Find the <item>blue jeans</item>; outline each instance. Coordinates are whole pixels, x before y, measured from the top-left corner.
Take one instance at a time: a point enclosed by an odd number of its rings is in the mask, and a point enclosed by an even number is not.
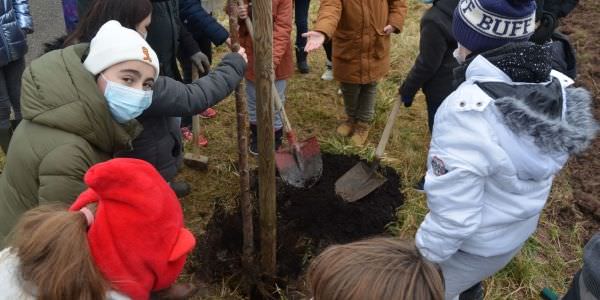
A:
[[[310,0],[295,0],[295,22],[297,35],[296,38],[296,49],[304,49],[306,42],[306,38],[302,37],[302,34],[308,32],[308,15],[310,3]]]
[[[251,124],[257,124],[256,98],[256,92],[254,83],[251,81],[246,79],[246,90],[248,110],[249,120]],[[275,85],[280,98],[282,102],[282,106],[285,105],[285,93],[287,82],[286,80],[276,80]],[[283,126],[281,114],[274,111],[274,126],[275,130],[280,130]]]

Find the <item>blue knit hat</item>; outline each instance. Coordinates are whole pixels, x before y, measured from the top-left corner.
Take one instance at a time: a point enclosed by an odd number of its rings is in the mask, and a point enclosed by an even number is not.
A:
[[[534,32],[535,28],[536,0],[460,0],[459,4],[454,11],[453,26],[453,32],[457,41],[466,48],[475,53],[479,53],[499,47],[511,42],[527,41]]]

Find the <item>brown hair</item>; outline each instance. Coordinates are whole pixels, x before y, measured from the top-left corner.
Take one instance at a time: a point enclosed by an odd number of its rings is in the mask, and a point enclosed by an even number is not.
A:
[[[23,287],[38,300],[60,300],[64,299],[105,300],[108,284],[96,266],[91,255],[87,240],[87,222],[85,216],[79,212],[69,212],[63,205],[46,205],[30,210],[23,215],[11,233],[9,239],[9,246],[12,252],[19,258],[20,264],[19,269]]]
[[[68,36],[65,41],[63,47],[66,47],[77,43],[90,42],[102,25],[111,20],[116,20],[124,27],[135,30],[138,25],[152,12],[152,3],[148,0],[94,0],[84,17],[80,21],[75,31]]]
[[[415,247],[414,243],[393,238],[374,238],[343,245],[337,245],[328,248],[312,261],[307,276],[310,289],[315,300],[377,300],[384,299],[407,300],[443,299],[444,292],[442,275],[437,266],[423,258]]]

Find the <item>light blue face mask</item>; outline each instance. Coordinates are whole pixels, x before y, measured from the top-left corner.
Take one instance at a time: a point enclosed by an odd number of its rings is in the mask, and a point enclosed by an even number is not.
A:
[[[145,91],[129,87],[109,80],[102,74],[101,75],[107,83],[104,95],[107,100],[110,112],[115,120],[119,123],[125,123],[141,115],[143,111],[151,105],[153,92],[151,91]]]
[[[434,0],[421,0],[422,3],[427,4],[432,4]]]

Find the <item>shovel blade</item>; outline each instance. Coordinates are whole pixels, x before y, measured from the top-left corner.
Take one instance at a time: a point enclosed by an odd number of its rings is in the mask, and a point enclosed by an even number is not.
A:
[[[354,202],[363,198],[378,188],[385,183],[387,179],[376,171],[375,169],[369,166],[365,162],[360,162],[338,179],[335,184],[335,190],[337,195],[347,202]]]
[[[323,168],[319,144],[315,136],[299,143],[296,148],[294,145],[278,150],[275,155],[276,165],[281,178],[288,184],[297,188],[311,188],[321,177]]]

